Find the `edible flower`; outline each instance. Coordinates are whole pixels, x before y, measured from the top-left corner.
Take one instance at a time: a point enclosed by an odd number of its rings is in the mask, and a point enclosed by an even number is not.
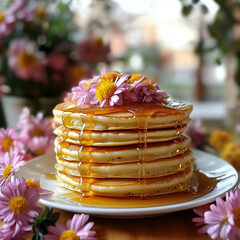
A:
[[[3,158],[0,162],[0,187],[2,186],[10,180],[11,176],[13,176],[15,173],[19,168],[20,167],[25,164],[25,161],[22,154],[21,153],[20,154],[18,149],[11,149],[9,153],[8,152],[4,154]]]
[[[93,222],[87,222],[89,218],[89,215],[83,214],[74,214],[73,218],[68,220],[66,224],[66,225],[57,222],[54,226],[49,226],[48,230],[48,234],[44,235],[44,239],[47,240],[61,240],[65,239],[74,240],[80,240],[78,239],[85,240],[94,240],[98,239],[95,236],[96,232],[91,230],[94,224]]]
[[[206,233],[213,239],[220,238],[224,240],[233,240],[240,239],[240,190],[237,190],[226,193],[226,200],[221,199],[220,197],[216,198],[216,204],[212,204],[209,206],[206,205],[201,207],[195,208],[194,211],[198,216],[193,218],[193,222],[195,222],[196,226],[200,226],[198,233],[202,234]]]
[[[31,230],[31,225],[36,217],[38,217],[42,210],[42,208],[37,205],[40,196],[35,189],[31,188],[27,188],[25,181],[23,177],[14,182],[10,182],[5,186],[1,189],[0,198],[0,220],[3,220],[3,222],[8,224],[9,227],[14,227],[15,231],[15,235],[16,233],[21,230],[27,231]]]
[[[65,99],[66,102],[71,101],[76,101],[78,106],[86,104],[94,105],[98,105],[102,107],[106,105],[113,106],[120,106],[124,104],[124,102],[144,102],[161,101],[166,93],[165,91],[159,89],[157,83],[145,77],[140,74],[126,74],[114,72],[111,72],[104,70],[101,74],[92,78],[92,79],[80,81],[79,85],[73,88],[71,93],[69,93]]]

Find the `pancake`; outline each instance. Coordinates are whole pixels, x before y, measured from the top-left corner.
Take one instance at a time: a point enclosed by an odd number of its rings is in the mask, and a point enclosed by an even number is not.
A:
[[[173,128],[155,129],[151,129],[147,131],[143,130],[135,131],[137,130],[107,131],[93,131],[85,130],[83,135],[81,131],[68,128],[61,126],[57,127],[54,131],[55,134],[66,141],[66,142],[75,144],[79,145],[90,146],[117,146],[137,144],[145,139],[145,142],[149,143],[160,142],[164,142],[169,141],[175,139],[185,131],[187,125],[179,126]]]
[[[58,171],[57,179],[59,185],[65,188],[88,195],[93,195],[111,197],[115,197],[152,196],[157,195],[177,192],[182,191],[186,191],[190,184],[191,179],[193,172],[193,168],[189,166],[184,172],[180,172],[176,174],[166,176],[157,178],[135,179],[120,179],[122,178],[115,179],[107,178],[103,179],[83,178],[81,179],[78,177],[62,173],[63,172]]]
[[[191,139],[183,134],[189,121],[192,108],[191,104],[168,97],[165,91],[159,89],[155,82],[138,74],[121,74],[114,72],[109,72],[79,83],[68,96],[66,102],[58,104],[53,110],[54,120],[54,132],[56,136],[55,143],[57,179],[59,185],[70,190],[82,193],[83,197],[93,195],[111,197],[152,196],[177,192],[188,191],[194,168],[194,160],[190,147]]]
[[[190,167],[194,160],[191,151],[188,150],[183,154],[178,155],[173,157],[165,158],[158,159],[154,161],[148,161],[144,162],[141,166],[136,162],[116,164],[93,164],[83,163],[79,161],[70,161],[63,159],[57,158],[57,164],[54,166],[57,170],[68,175],[76,176],[80,177],[97,178],[138,178],[140,174],[139,171],[143,172],[145,178],[151,178],[165,176],[177,173],[184,170],[185,168]]]
[[[167,142],[153,143],[138,145],[123,146],[113,147],[94,147],[75,145],[67,142],[58,137],[55,140],[55,150],[59,158],[63,158],[68,160],[85,162],[90,163],[109,163],[114,164],[134,162],[145,161],[153,161],[162,158],[171,157],[183,153],[190,148],[191,139],[187,136],[182,135],[182,137],[178,139]]]
[[[187,124],[190,120],[189,116],[192,110],[192,105],[181,101],[169,98],[162,103],[157,102],[143,103],[133,103],[122,106],[118,106],[113,108],[101,108],[98,106],[92,105],[91,107],[81,106],[82,107],[77,106],[76,102],[67,102],[59,104],[53,109],[54,119],[56,123],[69,128],[82,131],[85,130],[95,130],[99,131],[112,130],[147,129],[170,128]]]

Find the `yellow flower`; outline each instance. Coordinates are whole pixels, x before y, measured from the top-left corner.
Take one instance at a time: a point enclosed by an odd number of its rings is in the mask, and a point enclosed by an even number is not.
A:
[[[223,149],[221,153],[221,158],[225,159],[227,161],[231,164],[239,171],[240,171],[240,146],[238,146],[234,143],[232,142],[227,144],[226,144]]]
[[[214,148],[218,150],[224,149],[222,148],[228,143],[232,141],[232,137],[228,132],[221,130],[216,130],[214,131],[213,131],[211,135],[209,140],[209,144]]]

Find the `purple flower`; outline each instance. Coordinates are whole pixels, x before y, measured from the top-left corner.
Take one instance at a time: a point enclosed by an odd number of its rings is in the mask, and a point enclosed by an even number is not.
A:
[[[51,226],[48,228],[49,234],[45,235],[44,234],[44,239],[47,240],[70,239],[93,240],[94,240],[98,239],[95,237],[96,232],[95,231],[91,231],[92,226],[93,227],[94,223],[92,222],[87,223],[88,219],[89,219],[89,215],[81,214],[74,214],[73,218],[67,221],[66,225],[64,225],[60,223],[56,223],[55,226]]]
[[[39,199],[39,195],[34,188],[27,188],[25,183],[25,179],[22,177],[18,179],[18,181],[9,183],[1,189],[0,198],[0,219],[9,224],[10,227],[13,226],[17,229],[21,228],[25,231],[31,230],[31,225],[36,217],[38,217],[42,210],[37,204]]]
[[[3,240],[24,240],[25,238],[25,234],[24,230],[17,225],[16,227],[10,226],[9,224],[5,224],[0,230],[0,239]]]
[[[15,150],[10,150],[10,152],[5,153],[3,158],[0,162],[0,187],[7,183],[10,179],[20,167],[25,164],[25,159],[24,159],[22,154],[21,153],[20,154],[18,149],[13,149]]]

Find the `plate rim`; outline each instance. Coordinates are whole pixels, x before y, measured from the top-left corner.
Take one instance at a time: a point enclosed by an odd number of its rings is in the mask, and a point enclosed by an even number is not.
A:
[[[238,185],[239,179],[239,175],[235,168],[228,163],[224,160],[216,156],[200,150],[192,149],[194,155],[201,155],[209,157],[215,161],[218,161],[222,164],[228,167],[232,171],[232,175],[236,177],[236,181],[231,184],[231,187],[229,187],[220,193],[218,194],[211,194],[215,189],[211,192],[204,195],[198,198],[188,201],[180,203],[171,204],[159,206],[141,207],[129,207],[125,208],[115,207],[98,207],[82,205],[78,203],[69,202],[66,204],[67,199],[62,198],[61,202],[55,202],[54,199],[52,201],[45,196],[40,196],[39,203],[43,205],[67,211],[73,212],[84,213],[99,217],[122,218],[137,217],[149,217],[180,211],[189,209],[210,203],[215,201],[217,197],[223,197],[229,191],[233,189]],[[18,170],[15,175],[14,178],[20,177],[22,172],[27,168],[32,165],[36,165],[42,159],[51,157],[55,155],[55,153],[50,153],[38,157],[29,161]],[[45,178],[45,181],[55,181],[56,185],[56,180],[49,179]],[[39,176],[43,174],[43,172],[38,172]],[[196,158],[196,162],[199,160]],[[62,188],[59,185],[58,188]]]

